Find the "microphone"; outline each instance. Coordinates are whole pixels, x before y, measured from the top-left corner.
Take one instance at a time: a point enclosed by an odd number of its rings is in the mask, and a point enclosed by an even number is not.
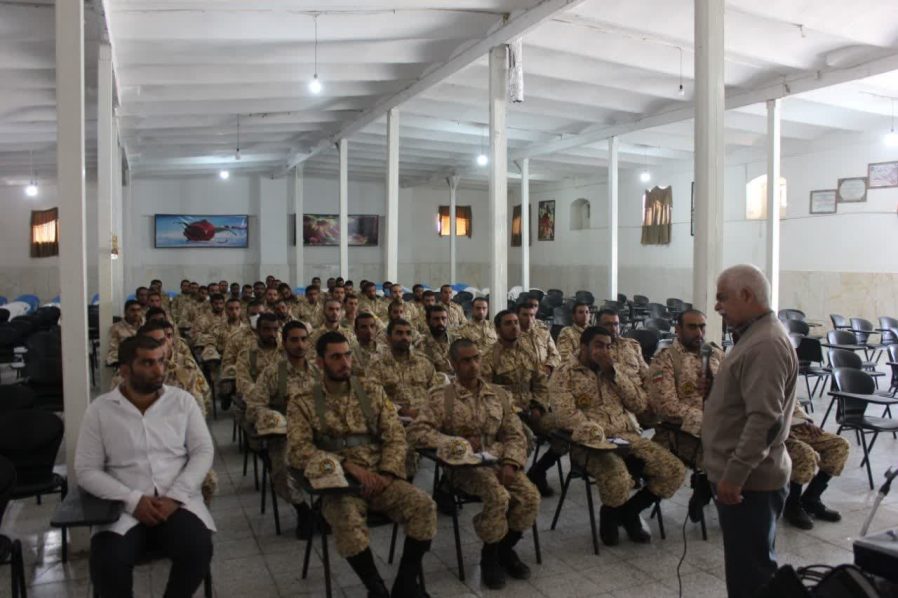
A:
[[[704,377],[711,379],[710,360],[712,353],[712,346],[707,343],[702,345],[700,352],[702,365],[702,370]]]

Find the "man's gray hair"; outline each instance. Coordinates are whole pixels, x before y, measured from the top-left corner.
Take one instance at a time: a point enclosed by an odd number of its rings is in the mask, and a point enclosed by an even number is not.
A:
[[[751,292],[757,302],[763,307],[769,308],[770,302],[771,289],[770,284],[765,275],[760,269],[753,265],[749,264],[739,264],[726,269],[718,276],[718,285],[723,284],[732,290],[739,291],[746,289]]]

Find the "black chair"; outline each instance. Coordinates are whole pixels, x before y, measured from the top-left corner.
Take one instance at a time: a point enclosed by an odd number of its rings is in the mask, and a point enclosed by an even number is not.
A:
[[[879,319],[881,334],[881,340],[883,345],[889,345],[898,343],[898,335],[895,331],[898,327],[898,319],[884,316],[880,316]]]
[[[838,314],[830,314],[830,318],[832,322],[834,330],[850,330],[851,326],[850,321],[845,317]]]
[[[666,301],[666,306],[669,311],[674,315],[681,313],[685,310],[685,306],[684,302],[680,299],[676,298],[668,298]]]
[[[633,296],[633,304],[636,306],[640,306],[644,307],[650,304],[648,296],[638,295],[638,294]]]
[[[898,391],[898,343],[887,347],[889,358],[890,366],[892,373],[889,390],[888,392],[890,396],[894,397]]]
[[[629,301],[626,295],[618,292],[617,297],[617,301],[623,305],[628,305]]]
[[[39,408],[51,411],[62,411],[64,407],[62,380],[62,362],[61,339],[58,330],[37,332],[28,337],[26,344],[27,352],[25,356],[25,376],[27,380],[27,384],[35,393],[35,405]]]
[[[654,317],[645,319],[642,325],[644,329],[657,331],[661,337],[668,338],[672,336],[671,331],[671,325],[668,319]]]
[[[847,330],[832,330],[827,333],[827,338],[828,344],[835,345],[840,345],[848,347],[852,347],[851,351],[864,350],[866,358],[867,354],[864,345],[860,345],[856,342],[856,338],[852,332]],[[872,372],[876,370],[876,363],[866,359],[862,365],[862,369],[868,370]]]
[[[809,325],[804,321],[797,319],[780,320],[789,334],[796,334],[804,336],[808,336],[810,329]]]
[[[468,291],[460,291],[453,296],[452,301],[460,305],[472,301],[474,297],[472,293]]]
[[[547,305],[551,308],[559,307],[564,304],[564,296],[560,293],[556,294],[552,293],[548,293],[541,301],[541,305]]]
[[[0,308],[0,323],[4,324],[8,323],[10,316],[10,311],[4,308]]]
[[[543,292],[541,289],[537,289],[533,288],[535,289],[531,289],[526,293],[530,296],[535,298],[540,302],[547,296],[554,295],[563,297],[563,293],[559,291],[556,293],[552,292],[558,289],[551,289],[547,292]]]
[[[799,375],[803,377],[806,383],[811,410],[813,413],[813,405],[810,401],[817,392],[819,385],[821,397],[825,389],[825,385],[830,376],[830,370],[824,367],[824,359],[821,345],[819,339],[804,336],[800,340],[796,352],[799,363]],[[809,382],[810,378],[815,378],[815,383],[812,389]]]
[[[646,306],[648,316],[652,318],[660,318],[668,320],[672,319],[671,313],[666,306],[656,303],[650,303]]]
[[[839,425],[837,435],[844,429],[855,430],[859,437],[864,455],[861,465],[866,466],[870,489],[874,490],[874,485],[869,456],[880,432],[898,433],[898,421],[881,417],[867,416],[865,412],[869,404],[882,404],[887,399],[877,400],[867,400],[836,395],[837,403],[836,420]],[[833,371],[835,382],[839,391],[864,395],[873,395],[875,391],[875,385],[871,376],[867,373],[857,369],[836,367]],[[869,443],[865,440],[868,433],[872,435]]]
[[[0,533],[0,565],[10,564],[11,568],[10,578],[11,582],[11,598],[27,598],[26,582],[22,547],[20,540],[14,540]],[[16,485],[16,471],[13,463],[4,457],[0,457],[0,524],[2,524],[2,519]]]
[[[62,500],[66,496],[68,489],[66,478],[54,472],[54,467],[64,431],[64,425],[61,419],[52,413],[40,410],[32,409],[5,413],[0,420],[0,454],[10,460],[15,465],[17,482],[10,498],[17,499],[35,497],[40,505],[42,495],[59,493]],[[63,532],[62,541],[63,561],[67,561],[67,536]]]
[[[0,415],[13,411],[33,409],[35,403],[34,392],[29,388],[21,384],[12,384],[10,385],[0,385]]]
[[[864,351],[868,354],[868,359],[876,363],[886,345],[882,343],[870,343],[870,336],[877,333],[872,323],[867,320],[862,318],[852,317],[850,320],[852,329],[858,344],[864,345],[869,348]],[[873,355],[871,360],[870,353]]]
[[[405,292],[402,296],[403,301],[407,302],[411,302],[414,301],[414,293],[410,292]]]
[[[568,326],[572,325],[572,311],[566,306],[554,307],[552,321],[553,319],[553,325]]]
[[[779,319],[784,322],[788,320],[795,320],[804,321],[806,317],[805,313],[797,309],[788,308],[779,310],[778,315]]]
[[[50,521],[51,526],[62,530],[63,538],[67,534],[67,530],[72,527],[90,527],[115,523],[119,518],[124,509],[124,505],[120,502],[98,498],[78,487],[76,490],[66,496],[64,500],[57,506]],[[166,557],[162,552],[152,547],[148,547],[137,564],[146,564]],[[211,568],[204,577],[204,598],[213,598]],[[94,587],[93,598],[100,598],[98,591]]]
[[[622,336],[636,340],[640,343],[642,353],[646,363],[650,363],[657,350],[661,336],[660,332],[656,329],[646,328],[641,329],[630,329]]]
[[[594,296],[591,292],[583,290],[579,290],[575,292],[575,301],[585,303],[590,306],[595,305],[595,300]]]

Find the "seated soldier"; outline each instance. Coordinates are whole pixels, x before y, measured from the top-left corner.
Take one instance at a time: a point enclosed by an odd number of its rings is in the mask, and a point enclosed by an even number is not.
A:
[[[317,339],[327,332],[338,332],[351,341],[354,339],[354,334],[352,329],[341,324],[342,314],[342,303],[334,299],[330,299],[324,302],[323,320],[320,326],[314,329],[310,335],[310,345],[315,346]]]
[[[173,321],[172,317],[163,299],[163,295],[159,292],[151,289],[147,295],[147,302],[144,307],[146,311],[152,308],[162,309],[165,312],[167,321]],[[167,296],[165,296],[166,300]]]
[[[406,481],[405,461],[408,448],[404,430],[394,409],[378,386],[351,376],[352,360],[349,341],[337,332],[327,332],[319,338],[316,348],[318,369],[323,373],[311,390],[290,396],[288,408],[288,462],[295,468],[306,469],[312,461],[325,455],[333,455],[346,473],[355,478],[361,486],[361,496],[347,494],[322,496],[322,514],[332,529],[338,553],[347,560],[372,597],[414,598],[426,596],[418,581],[423,555],[428,551],[436,530],[436,507],[429,495]],[[405,526],[406,540],[392,593],[388,593],[368,545],[367,509],[382,513]]]
[[[276,363],[280,355],[278,344],[278,336],[280,325],[275,315],[267,312],[259,315],[256,326],[255,342],[243,349],[237,359],[236,366],[236,391],[243,399],[250,395],[257,380],[262,371],[272,363]]]
[[[462,326],[466,321],[466,317],[464,311],[460,305],[452,301],[453,293],[452,287],[448,284],[443,284],[440,288],[438,304],[442,305],[447,311],[448,318],[447,323],[447,329],[453,330]]]
[[[234,334],[249,327],[247,322],[242,316],[242,304],[239,298],[232,297],[225,302],[225,319],[213,322],[210,326],[204,329],[201,335],[195,337],[195,347],[200,348],[202,361],[207,362],[220,362],[225,351],[228,340]]]
[[[434,305],[427,308],[428,333],[424,335],[419,345],[421,351],[434,365],[437,371],[450,375],[453,373],[448,353],[451,338],[447,331],[448,311],[441,305]]]
[[[561,363],[560,356],[548,327],[536,317],[539,305],[538,299],[527,296],[516,306],[515,311],[518,317],[521,331],[520,341],[530,352],[534,354],[546,375],[550,376]]]
[[[382,352],[370,361],[365,376],[383,388],[388,398],[398,410],[400,416],[412,418],[417,416],[421,407],[426,401],[429,389],[443,384],[444,380],[436,371],[432,362],[411,348],[412,328],[410,323],[403,319],[398,319],[390,322],[387,328],[387,334],[390,350]]]
[[[572,324],[562,329],[558,335],[557,342],[557,346],[562,364],[572,359],[576,360],[576,357],[579,352],[579,339],[581,334],[589,324],[590,314],[590,309],[587,303],[577,301],[573,304],[572,311]]]
[[[308,331],[304,323],[293,320],[281,329],[283,354],[276,362],[269,365],[263,370],[250,393],[246,397],[246,421],[253,422],[259,432],[261,420],[272,410],[286,416],[288,397],[308,390],[317,380],[319,373],[314,365],[307,360]],[[307,539],[311,532],[311,511],[301,492],[288,484],[288,474],[286,464],[286,438],[269,440],[268,447],[271,463],[271,474],[276,494],[294,505],[297,515],[296,535],[300,539]]]
[[[604,328],[610,332],[612,336],[611,355],[619,369],[634,377],[634,382],[645,388],[648,375],[648,366],[645,361],[640,343],[634,339],[620,336],[621,326],[618,312],[610,309],[602,309],[597,314],[597,325]]]
[[[682,483],[685,472],[683,464],[671,453],[656,443],[642,437],[636,415],[647,409],[647,398],[631,377],[621,374],[611,355],[612,336],[610,331],[599,327],[589,327],[581,334],[578,358],[566,362],[553,374],[549,391],[556,411],[567,429],[575,430],[583,422],[597,422],[607,437],[618,437],[630,442],[628,459],[641,469],[647,484],[630,498],[634,482],[625,460],[614,453],[587,454],[581,449],[572,451],[571,458],[594,478],[602,503],[600,514],[600,536],[606,545],[613,546],[619,542],[618,526],[622,524],[631,540],[644,543],[650,541],[651,536],[641,520],[640,512],[662,499],[672,497]]]
[[[299,320],[305,323],[313,329],[321,324],[323,317],[323,303],[320,299],[320,287],[316,284],[312,284],[306,287],[303,299],[299,300],[295,309],[294,317]]]
[[[228,319],[225,309],[226,305],[224,295],[217,293],[210,296],[210,307],[209,311],[201,315],[193,324],[191,332],[194,347],[202,348],[200,341],[208,341],[208,336],[214,328],[221,324],[225,323]]]
[[[662,426],[655,429],[654,440],[675,454],[687,465],[701,471],[702,463],[701,442],[700,438],[704,400],[725,353],[713,344],[708,345],[707,366],[710,371],[706,371],[702,351],[707,317],[699,310],[688,310],[680,314],[675,325],[676,338],[671,347],[663,350],[652,360],[649,377],[648,390],[650,405],[661,421],[677,426],[679,430],[670,430]],[[689,516],[692,521],[698,521],[701,515],[700,511],[711,499],[711,488],[704,472],[698,472],[693,479],[693,494],[689,502]]]
[[[483,500],[483,509],[474,519],[475,532],[484,544],[481,553],[481,574],[484,585],[491,589],[504,588],[506,573],[516,579],[529,579],[530,571],[513,549],[525,531],[533,525],[537,517],[540,501],[539,492],[521,471],[527,459],[527,440],[510,398],[504,390],[483,380],[480,376],[480,351],[470,339],[458,339],[450,346],[450,355],[456,375],[454,382],[431,390],[430,397],[408,430],[409,441],[420,447],[437,447],[456,441],[464,443],[477,452],[488,452],[499,460],[496,467],[449,468],[447,474],[453,487]]]
[[[377,296],[375,283],[368,281],[364,281],[361,286],[361,295],[359,301],[359,310],[363,312],[368,312],[373,314],[382,320],[387,320],[387,309],[388,303],[382,298]]]
[[[171,314],[174,319],[172,323],[180,321],[180,312],[182,304],[191,297],[190,292],[190,282],[187,278],[180,281],[180,293],[175,298],[171,300],[169,305]]]
[[[109,347],[105,360],[107,366],[116,366],[118,357],[118,348],[122,340],[136,335],[137,331],[143,323],[143,309],[139,302],[135,300],[127,300],[124,306],[124,318],[118,322],[114,323],[109,330]]]
[[[489,319],[489,301],[484,297],[479,297],[473,300],[471,316],[471,320],[463,323],[455,332],[456,338],[467,338],[474,341],[481,353],[485,353],[488,348],[497,341],[497,337],[495,328],[493,324]]]
[[[201,485],[213,462],[214,448],[206,423],[192,396],[182,390],[165,385],[165,352],[160,342],[145,336],[137,336],[122,341],[117,359],[124,382],[116,389],[97,398],[88,405],[79,433],[74,462],[79,487],[103,499],[121,501],[125,510],[115,523],[95,527],[90,549],[90,575],[97,594],[104,597],[132,596],[133,569],[149,543],[160,548],[172,563],[164,596],[191,597],[208,572],[212,555],[211,534],[216,528],[201,495]]]
[[[408,323],[411,327],[411,346],[416,347],[421,343],[421,336],[412,324],[411,320],[405,317],[406,303],[399,301],[394,301],[389,304],[388,313],[388,320],[387,325],[394,321],[402,320]],[[387,328],[382,328],[377,334],[377,341],[384,346],[389,345]]]
[[[437,304],[437,295],[432,291],[428,290],[421,292],[420,307],[419,307],[421,314],[418,324],[418,332],[425,336],[430,333],[428,316],[429,308]],[[447,325],[448,323],[448,311],[447,313]]]
[[[351,342],[353,361],[353,375],[360,377],[366,375],[369,363],[380,353],[388,348],[385,344],[379,343],[376,339],[376,316],[367,312],[361,312],[356,316],[354,328],[355,340]]]
[[[284,299],[280,298],[275,303],[273,312],[277,318],[281,326],[285,325],[287,323],[295,320],[288,303]]]
[[[813,529],[812,517],[823,521],[836,522],[842,520],[839,512],[825,506],[820,497],[828,485],[830,479],[841,474],[849,453],[849,442],[840,436],[824,431],[816,425],[796,400],[789,435],[784,443],[792,462],[790,490],[782,516],[791,524],[801,529]],[[802,487],[806,483],[807,487],[802,495]]]

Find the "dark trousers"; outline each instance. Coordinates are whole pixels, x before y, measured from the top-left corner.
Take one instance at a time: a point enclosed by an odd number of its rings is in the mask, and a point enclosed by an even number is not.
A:
[[[90,553],[90,572],[92,581],[101,598],[132,598],[133,568],[146,553],[148,549],[157,550],[173,561],[164,596],[168,598],[189,598],[194,594],[208,572],[212,555],[211,532],[196,515],[184,509],[178,509],[164,522],[151,528],[139,523],[124,535],[111,532],[102,532],[92,536]]]
[[[723,505],[718,502],[717,506],[724,544],[726,583],[729,598],[751,598],[757,589],[771,578],[777,570],[775,549],[776,521],[782,513],[787,495],[787,487],[782,489],[774,491],[742,491],[743,501],[737,505]]]

